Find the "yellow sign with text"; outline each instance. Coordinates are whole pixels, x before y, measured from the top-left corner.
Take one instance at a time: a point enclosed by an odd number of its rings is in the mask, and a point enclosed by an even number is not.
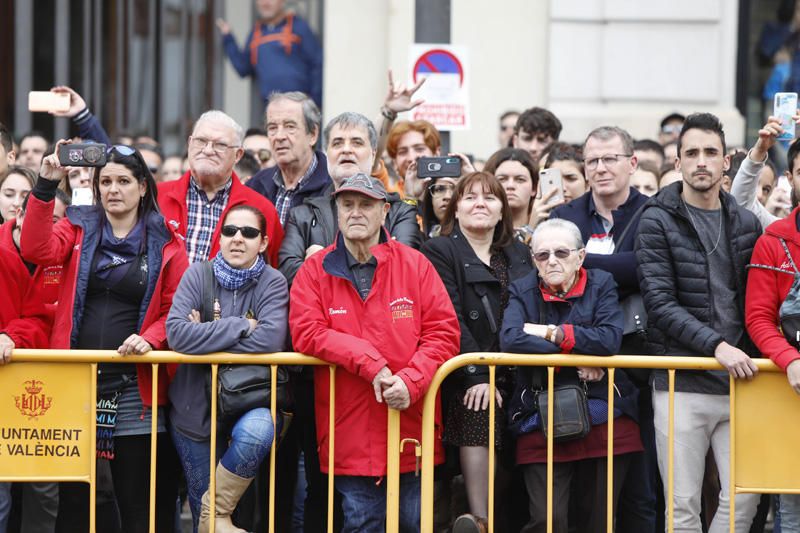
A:
[[[32,363],[18,362],[0,367],[0,481],[70,480],[89,479],[94,456],[92,450],[94,406],[95,400],[92,390],[93,366],[88,364]]]

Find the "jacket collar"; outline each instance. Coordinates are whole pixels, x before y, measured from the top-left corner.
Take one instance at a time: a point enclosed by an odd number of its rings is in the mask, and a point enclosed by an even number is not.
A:
[[[350,275],[347,263],[346,252],[343,235],[337,231],[334,247],[323,259],[323,269],[329,274],[345,279],[349,279]],[[379,267],[389,256],[397,243],[390,236],[386,229],[381,227],[382,234],[378,244],[370,248],[370,251],[377,262]]]
[[[633,187],[629,187],[628,199],[616,209],[612,210],[612,215],[616,219],[616,213],[626,213],[636,208],[638,204],[644,197],[638,190]],[[586,196],[587,208],[591,214],[596,214],[596,205],[593,196],[591,189],[578,200]]]
[[[186,205],[186,198],[192,177],[191,170],[188,170],[181,178],[175,182],[177,184],[168,190],[165,194],[180,204]],[[231,184],[229,196],[229,200],[235,194],[244,186],[241,182],[236,173],[232,171],[231,176]]]
[[[328,173],[327,166],[327,158],[323,152],[315,150],[314,155],[317,160],[316,168],[305,180],[297,191],[305,195],[314,195],[319,194],[323,191],[332,186],[332,181]],[[280,169],[276,166],[262,171],[266,174],[261,182],[269,195],[273,195],[277,194],[278,186],[276,183]]]
[[[587,283],[587,271],[582,266],[579,271],[578,279],[569,292],[562,297],[553,292],[544,285],[543,281],[539,280],[539,288],[543,298],[548,302],[566,302],[571,299],[582,297],[585,291]]]
[[[773,223],[766,228],[765,233],[772,236],[786,240],[800,246],[800,232],[797,224],[800,213],[800,207],[796,207],[790,214],[790,215]]]
[[[687,211],[681,196],[684,184],[681,182],[676,182],[666,187],[657,193],[648,207],[656,205],[674,214],[676,214],[684,218],[688,218]],[[724,213],[730,216],[735,215],[738,207],[733,196],[720,189],[719,195],[720,203]]]

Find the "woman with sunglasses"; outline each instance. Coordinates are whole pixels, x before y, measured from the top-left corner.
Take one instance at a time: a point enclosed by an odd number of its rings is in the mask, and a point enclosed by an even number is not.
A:
[[[57,155],[63,140],[56,145],[55,153],[43,158],[39,178],[30,196],[20,238],[22,258],[37,265],[63,265],[62,279],[50,342],[51,349],[115,349],[120,355],[136,355],[167,348],[165,322],[178,283],[188,264],[183,243],[177,239],[158,210],[156,184],[140,153],[129,146],[119,145],[108,148],[106,165],[94,169],[92,183],[96,205],[69,206],[66,217],[54,224],[52,219],[57,187],[67,174]],[[159,532],[173,530],[180,464],[166,430],[167,370],[162,370],[153,386],[150,364],[108,363],[98,365],[98,400],[107,416],[98,428],[98,457],[109,459],[121,521],[125,532],[148,532],[150,448],[152,386],[158,387],[158,426],[156,523]],[[57,531],[86,531],[88,527],[88,485],[81,483],[61,484]]]
[[[182,278],[167,320],[167,333],[171,347],[184,353],[198,355],[221,351],[239,353],[270,353],[285,350],[288,330],[288,287],[286,279],[264,261],[263,254],[268,244],[266,221],[260,210],[247,205],[231,207],[223,222],[220,239],[220,251],[212,261],[193,264]],[[207,365],[186,364],[179,366],[169,390],[172,409],[170,413],[171,431],[184,468],[195,529],[204,533],[209,531],[210,508],[209,481],[210,431],[210,399],[206,386],[210,371]],[[264,406],[248,410],[236,420],[222,420],[217,435],[219,461],[216,468],[215,527],[217,532],[241,532],[232,524],[230,516],[269,452],[275,433],[271,411]]]
[[[532,268],[529,248],[515,239],[511,211],[502,184],[492,175],[485,172],[473,172],[461,178],[455,187],[452,200],[448,203],[443,219],[441,236],[427,241],[421,250],[434,266],[442,279],[454,305],[461,327],[460,353],[499,351],[499,332],[508,298],[508,289],[511,282],[528,274]],[[506,369],[498,368],[498,388],[493,399],[490,394],[488,367],[470,365],[448,378],[443,396],[445,403],[444,442],[458,447],[461,469],[464,477],[471,516],[458,517],[453,532],[480,531],[488,514],[488,452],[489,438],[488,411],[489,401],[497,400],[496,446],[502,449],[504,421],[502,411],[505,396],[514,388]],[[496,498],[497,503],[502,505],[504,499]],[[500,511],[495,516],[506,515]],[[504,484],[498,481],[498,489]]]
[[[534,231],[532,242],[533,258],[537,270],[511,284],[500,336],[500,348],[507,353],[533,354],[575,353],[593,355],[611,355],[618,352],[622,339],[623,321],[614,280],[610,273],[597,269],[584,269],[582,265],[586,254],[580,231],[576,225],[563,219],[552,219],[540,223]],[[557,369],[554,386],[578,385],[588,398],[587,404],[591,425],[586,436],[559,442],[554,448],[553,531],[602,532],[606,530],[607,400],[608,382],[605,369],[586,367],[562,367]],[[521,465],[529,500],[530,520],[522,530],[527,533],[546,532],[547,512],[547,445],[534,399],[547,385],[546,370],[540,367],[524,366],[518,369],[517,386],[509,404],[509,425],[516,436],[516,464]],[[636,389],[622,371],[615,374],[614,435],[613,510],[616,504],[632,455],[642,451],[637,421]]]

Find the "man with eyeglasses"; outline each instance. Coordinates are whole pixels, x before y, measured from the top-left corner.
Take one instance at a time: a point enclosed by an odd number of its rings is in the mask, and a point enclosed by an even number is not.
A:
[[[321,117],[319,109],[311,98],[300,92],[274,93],[269,97],[266,112],[266,129],[276,166],[260,171],[247,182],[247,186],[269,199],[275,206],[279,214],[281,225],[286,224],[290,210],[299,205],[307,198],[321,195],[330,183],[325,155],[314,148],[320,133]]]
[[[190,263],[207,260],[214,257],[219,249],[220,224],[229,209],[238,205],[247,204],[259,209],[266,217],[269,242],[267,254],[270,264],[277,265],[278,251],[284,234],[274,206],[270,201],[243,185],[233,170],[236,163],[242,156],[243,129],[230,117],[221,111],[213,110],[203,113],[195,124],[188,142],[189,170],[178,180],[159,183],[158,188],[158,200],[163,216],[176,232],[184,238]]]
[[[266,130],[259,128],[249,128],[245,134],[243,145],[245,152],[250,152],[258,161],[261,170],[275,166],[275,162],[272,155],[271,145]]]
[[[628,132],[616,126],[602,126],[589,133],[583,145],[584,168],[591,190],[571,202],[552,211],[551,218],[563,218],[576,224],[579,228],[586,246],[585,268],[605,270],[612,274],[617,284],[622,310],[632,318],[627,321],[620,353],[635,354],[645,353],[644,323],[634,247],[641,210],[648,198],[630,185],[631,177],[637,169],[638,161],[634,151],[634,141]],[[617,526],[619,532],[652,532],[657,529],[656,496],[657,470],[648,379],[650,372],[641,370],[625,371],[639,389],[640,430],[645,452],[632,460],[620,499]]]
[[[653,371],[653,401],[659,469],[663,480],[667,480],[669,451],[668,432],[670,404],[674,407],[674,489],[671,495],[674,503],[674,531],[701,531],[701,492],[707,452],[712,449],[718,470],[721,489],[717,511],[709,528],[710,532],[729,531],[730,497],[729,491],[730,439],[729,378],[751,379],[759,371],[747,353],[758,353],[745,329],[745,274],[762,227],[754,215],[738,205],[733,197],[721,190],[723,174],[730,164],[722,125],[717,117],[708,113],[696,113],[686,118],[678,140],[677,167],[684,179],[664,188],[646,207],[641,217],[636,250],[642,294],[648,315],[647,337],[651,352],[658,355],[715,357],[725,370],[719,371],[677,370],[674,397],[670,397],[667,370]],[[737,494],[735,504],[735,532],[741,533],[749,531],[759,498],[756,494]]]

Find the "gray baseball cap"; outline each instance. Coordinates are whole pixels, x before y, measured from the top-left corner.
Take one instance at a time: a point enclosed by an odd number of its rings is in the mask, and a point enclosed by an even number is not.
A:
[[[341,185],[333,194],[336,196],[344,192],[354,192],[362,194],[374,199],[387,201],[387,193],[383,184],[380,180],[373,178],[362,173],[359,173],[344,180]]]

